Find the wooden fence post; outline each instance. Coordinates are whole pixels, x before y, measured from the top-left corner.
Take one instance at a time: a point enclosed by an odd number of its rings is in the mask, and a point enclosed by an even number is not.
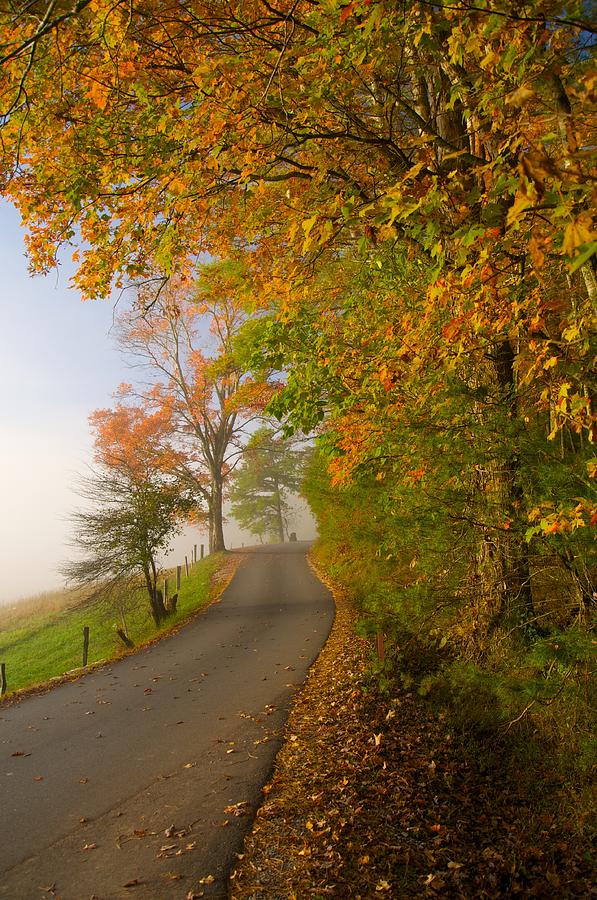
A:
[[[176,570],[176,590],[178,591],[180,590],[181,582],[181,565],[177,565]]]
[[[82,663],[83,667],[87,666],[88,659],[89,641],[89,635],[90,631],[89,626],[83,626],[83,656]]]
[[[188,578],[189,572],[189,567],[188,558],[185,554],[185,565],[186,575]]]
[[[376,643],[377,655],[380,662],[383,662],[385,659],[385,647],[384,636],[381,631],[377,631],[376,636]]]
[[[164,576],[163,587],[163,599],[165,605],[168,598],[168,578]]]
[[[6,670],[6,665],[3,661],[0,665],[0,696],[4,695],[7,689]]]
[[[200,546],[200,558],[203,559],[204,557],[204,546],[203,542]]]
[[[197,561],[197,544],[194,545],[193,558],[193,562],[196,563]]]

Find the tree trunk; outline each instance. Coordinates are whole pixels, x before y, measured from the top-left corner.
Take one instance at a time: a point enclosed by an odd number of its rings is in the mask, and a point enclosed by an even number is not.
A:
[[[157,628],[167,616],[167,611],[165,608],[162,594],[157,587],[157,574],[155,569],[155,565],[152,559],[151,564],[151,569],[149,564],[145,564],[143,569],[150,605],[152,617]]]
[[[282,512],[281,499],[279,485],[276,478],[275,481],[275,492],[276,514],[277,525],[279,538],[281,543],[284,543],[285,537],[284,522]]]
[[[214,479],[212,486],[212,498],[210,522],[210,552],[216,552],[226,550],[225,545],[223,531],[223,486],[220,479]]]
[[[532,596],[528,544],[523,536],[521,519],[525,508],[523,491],[520,478],[520,461],[516,446],[514,446],[501,471],[501,491],[504,510],[504,522],[511,526],[499,534],[499,548],[503,561],[505,602],[504,607],[506,615],[511,622],[522,624],[527,623],[535,617]],[[518,413],[514,370],[515,354],[510,340],[506,338],[500,344],[497,351],[496,368],[498,383],[510,418],[514,423],[518,418]]]
[[[525,539],[525,500],[521,482],[520,439],[514,428],[519,421],[515,381],[515,352],[509,339],[504,337],[488,360],[487,383],[497,388],[491,407],[499,409],[513,427],[511,436],[501,433],[504,428],[499,415],[497,422],[487,418],[487,413],[482,407],[478,410],[480,427],[490,442],[494,433],[497,445],[484,465],[475,466],[470,496],[477,498],[479,506],[474,516],[480,535],[471,570],[472,613],[474,624],[473,652],[486,650],[488,637],[497,630],[517,631],[535,619],[531,585],[529,547]],[[504,454],[498,452],[500,442],[509,441]]]

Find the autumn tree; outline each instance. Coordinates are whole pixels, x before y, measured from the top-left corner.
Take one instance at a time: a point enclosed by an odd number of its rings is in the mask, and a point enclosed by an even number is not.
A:
[[[290,495],[300,490],[305,453],[281,438],[271,427],[263,426],[253,433],[243,450],[242,463],[235,471],[230,495],[232,515],[241,526],[259,536],[272,535],[283,543],[288,532],[288,516],[290,509]]]
[[[243,304],[243,292],[248,292],[248,280],[239,261],[206,264],[196,279],[171,280],[156,299],[154,291],[142,290],[139,294],[135,314],[120,321],[120,339],[129,356],[138,361],[147,376],[148,383],[129,390],[142,398],[148,409],[160,414],[167,412],[171,426],[170,438],[179,451],[177,458],[178,476],[192,483],[203,500],[208,512],[210,552],[224,550],[223,505],[225,483],[241,452],[242,438],[248,424],[259,412],[271,393],[267,381],[253,379],[242,364],[242,353],[237,353],[236,343],[241,340],[247,316]]]
[[[595,500],[586,483],[595,476],[593,375],[595,281],[591,188],[593,78],[588,61],[594,30],[582,1],[538,0],[519,9],[501,0],[487,8],[463,0],[448,4],[301,1],[278,8],[258,2],[218,3],[190,0],[173,6],[100,1],[73,7],[65,17],[12,6],[0,22],[5,47],[1,93],[4,106],[2,164],[3,192],[22,209],[33,266],[41,271],[55,264],[57,247],[80,236],[84,242],[76,283],[90,297],[160,269],[167,274],[186,273],[202,250],[223,255],[243,247],[250,257],[254,291],[292,333],[284,347],[287,367],[297,364],[298,379],[315,334],[322,332],[321,363],[339,388],[335,466],[337,479],[351,479],[374,452],[383,421],[400,420],[408,403],[446,438],[457,432],[469,447],[480,447],[464,465],[475,502],[476,548],[471,550],[472,581],[489,596],[488,619],[509,631],[508,619],[532,616],[527,528],[537,529],[529,538],[544,546],[554,535],[563,543],[594,525]],[[397,268],[417,277],[380,284],[374,357],[379,363],[376,380],[388,396],[381,407],[366,401],[377,374],[371,369],[362,403],[353,402],[355,380],[337,364],[350,343],[342,327],[342,309],[348,304],[368,322],[368,292],[348,290],[343,298],[332,285],[322,291],[318,280],[329,264],[338,271],[347,260],[390,276]],[[567,491],[553,505],[548,490],[539,496],[528,478],[523,456],[535,440],[535,452],[550,460],[555,442],[563,441],[563,467],[584,468],[582,492]],[[328,386],[312,398],[316,412],[328,412]],[[394,473],[402,486],[422,465]],[[445,478],[466,482],[454,455],[454,471]],[[316,305],[321,328],[310,325],[311,307]],[[579,568],[573,540],[570,565]],[[303,406],[300,417],[318,419]]]
[[[197,504],[197,499],[188,486],[172,475],[173,455],[165,444],[169,423],[163,413],[150,416],[139,407],[118,403],[114,409],[97,410],[90,418],[95,434],[96,468],[80,483],[79,494],[87,503],[70,517],[74,533],[72,544],[75,554],[62,570],[68,580],[77,584],[92,586],[96,598],[129,588],[142,577],[153,619],[157,627],[169,613],[158,585],[161,555],[167,552],[172,539]]]

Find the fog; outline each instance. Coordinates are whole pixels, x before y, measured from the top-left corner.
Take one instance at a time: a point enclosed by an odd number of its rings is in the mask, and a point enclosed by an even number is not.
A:
[[[33,279],[28,273],[18,215],[7,203],[0,201],[0,269],[3,275],[0,296],[0,332],[3,336],[0,371],[0,603],[6,603],[63,586],[59,569],[68,556],[69,514],[82,503],[75,493],[77,480],[92,461],[92,445],[87,419],[92,410],[112,406],[112,394],[121,382],[131,380],[131,368],[111,337],[115,301],[82,302],[79,293],[68,286],[74,267],[66,260],[57,273]],[[174,551],[167,560],[172,565],[185,559],[195,543],[207,545],[207,536],[196,529],[187,529],[174,543]],[[314,536],[313,520],[302,503],[297,504],[297,516],[290,528],[303,540]],[[228,547],[256,543],[256,538],[229,519],[224,528]]]

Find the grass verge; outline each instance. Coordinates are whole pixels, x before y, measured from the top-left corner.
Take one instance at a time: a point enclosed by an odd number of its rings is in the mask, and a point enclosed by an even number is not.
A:
[[[232,578],[242,556],[219,553],[207,557],[192,566],[188,577],[182,577],[176,613],[157,630],[150,615],[148,604],[141,591],[134,593],[118,606],[108,602],[86,603],[80,594],[64,595],[63,608],[57,608],[59,600],[51,600],[45,610],[43,601],[30,606],[25,602],[22,616],[18,616],[19,606],[3,619],[0,615],[0,661],[6,664],[8,691],[3,700],[9,703],[17,692],[41,686],[82,666],[83,626],[90,627],[88,667],[123,656],[127,651],[115,632],[116,625],[121,626],[124,614],[129,636],[137,648],[171,632],[219,596]]]

